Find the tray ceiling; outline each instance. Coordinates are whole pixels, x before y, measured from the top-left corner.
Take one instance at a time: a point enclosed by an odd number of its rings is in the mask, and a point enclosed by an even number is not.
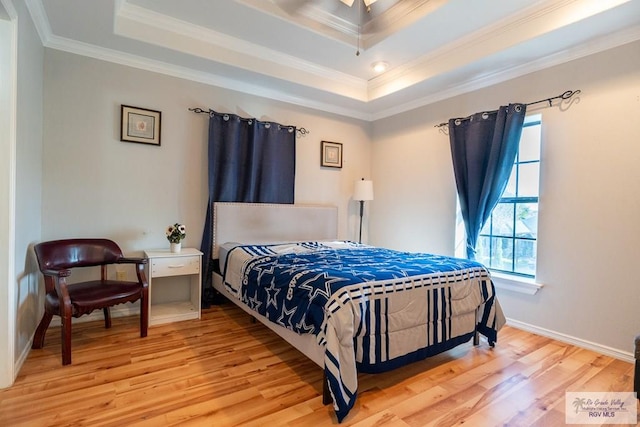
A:
[[[590,54],[640,39],[640,0],[409,0],[379,0],[371,5],[371,12],[358,0],[350,7],[339,0],[104,0],[98,2],[82,0],[25,0],[45,46],[237,90],[364,120],[374,120]],[[379,75],[372,70],[372,63],[385,61],[389,68]]]

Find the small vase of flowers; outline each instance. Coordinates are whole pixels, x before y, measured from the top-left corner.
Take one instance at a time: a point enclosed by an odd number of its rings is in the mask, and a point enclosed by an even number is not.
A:
[[[181,250],[181,242],[186,236],[186,227],[182,224],[176,223],[168,227],[166,231],[166,236],[170,243],[170,249],[172,253],[179,253]]]

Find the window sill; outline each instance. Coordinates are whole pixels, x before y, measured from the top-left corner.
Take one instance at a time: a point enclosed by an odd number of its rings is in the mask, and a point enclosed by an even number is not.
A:
[[[501,289],[508,290],[513,292],[522,293],[530,295],[535,295],[544,285],[536,283],[534,279],[501,273],[491,272],[491,276],[495,287]]]

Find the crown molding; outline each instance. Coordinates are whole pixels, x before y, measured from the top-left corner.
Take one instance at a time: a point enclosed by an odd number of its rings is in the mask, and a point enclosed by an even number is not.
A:
[[[493,54],[549,32],[565,25],[576,22],[608,9],[612,8],[630,0],[617,0],[605,3],[598,0],[586,0],[580,3],[573,0],[543,0],[536,3],[503,21],[474,32],[452,43],[442,46],[429,54],[394,68],[370,80],[368,99],[373,100],[412,86],[420,82],[449,71],[467,63]]]
[[[374,109],[372,104],[366,100],[362,102],[362,108],[354,109],[341,106],[339,98],[335,103],[318,101],[310,97],[303,97],[282,91],[240,80],[200,71],[177,65],[150,59],[53,35],[47,19],[41,0],[25,0],[28,9],[42,42],[45,47],[158,73],[274,100],[329,113],[365,121],[373,121],[399,114],[456,96],[493,85],[537,71],[597,53],[629,43],[640,40],[640,25],[614,33],[574,48],[568,49],[535,61],[508,68],[504,68],[483,76],[408,102],[397,104],[390,108],[382,108]],[[560,7],[573,2],[566,0],[554,5]],[[123,0],[116,0],[116,8],[127,2]],[[369,85],[373,87],[380,81],[374,78]],[[311,86],[323,91],[323,87]],[[384,97],[380,97],[380,102],[384,103]],[[203,33],[194,33],[200,37]]]
[[[25,3],[33,21],[42,44],[45,46],[52,36],[52,31],[43,5],[41,0],[25,0]]]
[[[476,79],[469,80],[464,83],[448,89],[434,93],[426,97],[420,98],[410,102],[401,104],[388,109],[378,110],[371,114],[371,120],[375,121],[422,107],[447,99],[507,81],[516,78],[598,53],[640,40],[640,25],[612,34],[591,43],[562,51],[538,60],[517,66],[503,69]]]
[[[236,2],[287,22],[306,30],[311,31],[321,36],[330,38],[347,46],[352,46],[356,43],[356,39],[345,34],[333,28],[329,28],[314,20],[305,16],[301,15],[293,17],[271,1],[259,0],[233,0]]]
[[[176,51],[190,54],[213,61],[252,71],[258,70],[262,74],[295,83],[316,88],[360,101],[367,101],[367,81],[261,46],[251,43],[199,26],[188,23],[123,1],[115,12],[114,23],[114,33],[126,37],[162,46]],[[162,44],[155,42],[155,40],[162,40]]]
[[[217,75],[142,57],[73,40],[56,36],[51,36],[45,47],[66,52],[161,74],[205,84],[269,99],[316,110],[365,121],[371,121],[371,115],[363,111],[345,108],[335,104],[320,102],[310,98],[300,97],[281,91],[243,81]]]
[[[316,33],[324,37],[328,37],[348,46],[353,46],[357,44],[359,35],[362,50],[366,50],[371,48],[396,32],[420,19],[445,4],[448,0],[405,0],[395,4],[365,24],[361,28],[357,25],[328,11],[322,7],[311,3],[304,5],[299,13],[293,14],[288,13],[272,1],[258,0],[234,0],[239,3]]]
[[[364,50],[371,48],[395,33],[419,20],[427,15],[432,13],[447,2],[449,0],[415,0],[411,1],[403,1],[397,3],[384,13],[364,25],[362,29],[363,34],[362,41]]]

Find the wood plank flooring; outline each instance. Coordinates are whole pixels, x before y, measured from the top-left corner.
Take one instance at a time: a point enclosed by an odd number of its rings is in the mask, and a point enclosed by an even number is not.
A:
[[[187,321],[151,327],[147,338],[139,339],[137,318],[115,318],[111,330],[105,330],[101,322],[74,324],[72,342],[73,365],[62,367],[60,356],[60,337],[58,328],[49,329],[43,350],[32,350],[12,388],[0,390],[0,426],[216,426],[326,426],[338,425],[332,408],[322,404],[322,370],[259,323],[252,323],[246,314],[229,303],[203,311],[203,320]],[[346,426],[516,426],[564,426],[565,391],[632,391],[633,364],[505,326],[500,333],[496,347],[492,350],[483,339],[477,348],[469,343],[445,353],[388,373],[359,376],[359,395],[355,407],[342,424]]]

